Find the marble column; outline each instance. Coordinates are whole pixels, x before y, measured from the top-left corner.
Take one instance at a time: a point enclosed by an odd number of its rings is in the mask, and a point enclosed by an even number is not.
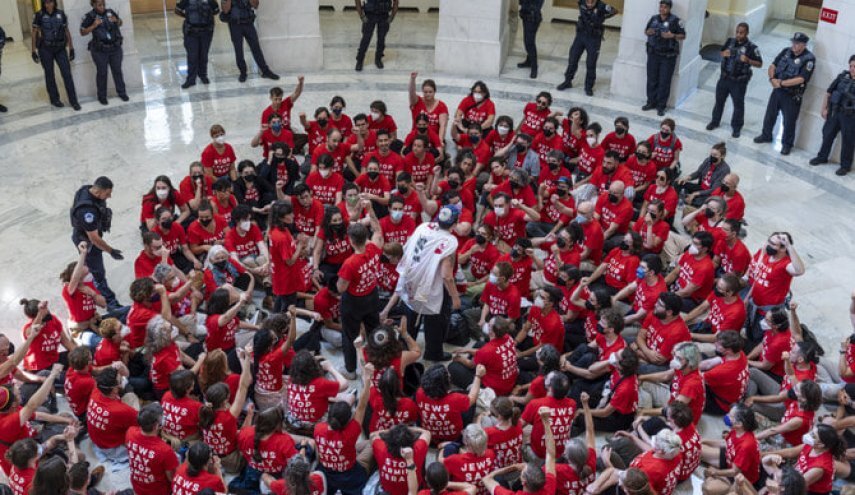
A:
[[[808,45],[817,58],[815,71],[805,93],[797,129],[796,145],[814,156],[818,150],[822,139],[822,127],[825,121],[821,115],[823,97],[828,87],[836,76],[848,68],[848,60],[855,52],[855,32],[851,31],[855,23],[855,0],[825,0],[822,7],[839,12],[835,25],[820,19],[815,36]],[[841,136],[837,137],[833,153],[834,160],[838,160]]]
[[[510,0],[440,0],[439,23],[435,45],[435,71],[474,76],[499,76],[508,54],[511,40],[509,21]]]
[[[749,24],[751,33],[756,37],[762,33],[766,19],[772,6],[767,6],[767,0],[708,0],[707,11],[709,15],[703,23],[702,45],[723,44],[728,37],[733,37],[738,23],[745,22]]]
[[[96,69],[91,54],[87,48],[91,35],[83,37],[80,34],[80,25],[85,14],[92,9],[90,0],[63,0],[62,7],[68,16],[70,33],[71,33],[76,54],[76,58],[71,64],[76,90],[79,97],[96,97]],[[130,0],[107,0],[106,7],[116,12],[124,24],[120,27],[123,38],[123,74],[127,91],[133,100],[133,93],[143,88],[143,83],[140,59],[136,46],[134,36],[134,27],[130,4]],[[108,78],[108,97],[116,96],[115,87],[111,74]]]
[[[624,4],[619,44],[618,55],[612,67],[611,94],[631,98],[643,105],[646,97],[646,63],[647,59],[645,27],[651,16],[658,14],[659,0],[633,0]],[[672,82],[669,106],[676,107],[697,89],[702,60],[699,54],[700,43],[703,27],[704,14],[707,4],[707,0],[675,0],[672,11],[676,15],[683,21],[687,37],[681,44],[680,54]]]
[[[262,0],[256,12],[257,16],[256,25],[264,55],[268,64],[274,72],[297,70],[320,70],[323,66],[323,47],[320,26],[318,0]]]

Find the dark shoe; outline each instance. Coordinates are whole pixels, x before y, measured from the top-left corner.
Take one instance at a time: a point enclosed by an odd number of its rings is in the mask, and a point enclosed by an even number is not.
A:
[[[104,105],[108,105],[108,100],[105,98],[99,98],[98,100],[100,104]]]
[[[119,95],[119,98],[124,102],[128,102],[129,100],[129,96],[125,94],[126,95]]]
[[[739,138],[741,134],[741,130],[739,129],[734,129],[732,132],[732,137],[735,138]]]
[[[785,156],[790,154],[791,150],[791,147],[785,146],[783,147],[782,148],[780,154]]]
[[[190,81],[189,79],[185,81],[181,86],[182,89],[187,89],[193,86],[195,86],[196,83],[194,81]]]
[[[594,94],[593,90],[589,88],[586,88],[585,90],[585,94],[590,97],[592,97]]]
[[[262,72],[261,77],[264,78],[274,80],[279,80],[280,76],[276,74],[269,70],[267,71]]]
[[[838,176],[843,176],[847,175],[850,171],[850,169],[841,167],[834,173]]]
[[[267,310],[272,311],[274,306],[274,299],[272,295],[266,295],[262,302],[262,308]]]
[[[771,143],[772,141],[771,137],[769,137],[762,135],[758,135],[760,136],[755,137],[753,141],[758,144],[765,143]]]
[[[707,123],[706,130],[711,131],[719,127],[719,124],[714,122]]]
[[[557,86],[557,90],[562,91],[572,88],[572,81],[566,80]]]
[[[97,486],[103,478],[106,470],[103,465],[100,465],[94,468],[90,474],[89,487],[93,488]]]
[[[646,103],[642,108],[643,111],[647,111],[656,108],[656,105],[651,103]]]
[[[204,84],[206,85],[210,83],[210,81],[208,77],[206,76],[199,76],[200,81]]]
[[[245,73],[241,73],[238,78],[239,82],[243,83],[244,82],[247,80],[247,74]]]
[[[355,70],[360,73],[363,69],[363,61],[359,60],[358,60],[356,64]]]
[[[657,109],[657,115],[659,116],[663,116],[667,113],[666,112],[665,108],[661,108]]]
[[[3,105],[0,105],[0,113],[6,113],[8,110],[8,108]]]
[[[522,62],[517,64],[517,67],[520,68],[527,68],[531,67],[531,63],[529,59],[527,59]]]
[[[379,60],[375,60],[375,66],[379,69],[384,69],[384,65],[382,61],[382,60],[377,59]]]
[[[536,79],[538,76],[538,67],[533,65],[531,68],[530,73],[530,78],[532,79]]]
[[[77,102],[75,102],[71,104],[72,108],[76,111],[80,111],[81,109],[81,107],[79,103]]]
[[[809,161],[809,164],[814,166],[828,163],[827,159],[822,158],[818,156],[813,158]]]
[[[58,101],[53,101],[52,100],[51,105],[58,108],[63,108],[64,106],[64,105],[61,101],[57,100]]]

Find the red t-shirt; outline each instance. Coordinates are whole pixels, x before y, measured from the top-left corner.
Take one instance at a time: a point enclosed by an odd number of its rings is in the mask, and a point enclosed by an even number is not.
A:
[[[496,457],[494,450],[487,448],[482,456],[478,456],[471,452],[459,453],[446,457],[443,462],[448,472],[450,481],[468,483],[476,485],[478,495],[485,495],[488,493],[483,484],[480,480],[495,469]]]
[[[218,321],[221,315],[215,314],[207,315],[206,322],[206,326],[208,333],[205,342],[207,351],[210,352],[216,349],[221,349],[225,352],[227,352],[235,347],[235,335],[239,325],[240,321],[237,316],[228,321],[224,326],[220,326]]]
[[[530,443],[533,453],[544,459],[546,452],[544,427],[537,410],[542,407],[547,407],[551,409],[551,427],[555,440],[556,445],[562,445],[571,438],[571,427],[577,411],[576,401],[571,398],[556,399],[550,396],[530,401],[526,406],[522,414],[521,419],[532,426]]]
[[[484,247],[483,251],[473,253],[469,259],[469,266],[470,272],[475,279],[479,280],[489,275],[490,272],[501,254],[493,244],[487,243]],[[468,252],[476,243],[476,239],[472,238],[465,243],[460,251],[462,253]]]
[[[59,348],[61,344],[61,337],[63,330],[62,324],[56,315],[51,315],[52,317],[50,321],[45,322],[43,327],[27,350],[26,354],[23,361],[23,368],[28,371],[37,371],[49,368],[55,363],[57,363],[59,358]],[[26,335],[34,320],[29,320],[24,326],[22,330],[22,338],[26,341]]]
[[[514,320],[520,317],[520,307],[521,297],[516,286],[510,283],[504,290],[500,290],[497,285],[487,282],[481,296],[482,303],[487,304],[489,308],[489,314],[493,316],[504,315]]]
[[[368,132],[363,138],[363,150],[358,152],[353,152],[352,156],[357,161],[364,166],[367,162],[364,159],[365,155],[377,150],[377,135],[373,128],[368,130]],[[348,148],[348,153],[350,153],[350,149],[354,146],[358,145],[358,138],[356,132],[344,141],[344,143]]]
[[[172,495],[195,495],[205,488],[209,488],[218,493],[226,492],[226,488],[223,483],[222,479],[218,476],[203,470],[195,477],[191,477],[188,473],[188,463],[183,463],[177,469],[172,484]],[[169,492],[159,492],[163,494]]]
[[[369,400],[372,410],[372,414],[369,426],[369,431],[372,432],[388,429],[399,424],[415,424],[419,418],[419,409],[415,402],[409,398],[398,398],[396,407],[395,414],[391,414],[385,407],[382,398],[379,394],[372,394]]]
[[[324,144],[326,141],[328,132],[336,126],[328,124],[324,127],[318,125],[317,121],[309,121],[307,130],[308,140],[308,149],[313,150],[318,146]]]
[[[491,155],[495,155],[500,150],[512,142],[516,135],[513,130],[509,130],[503,137],[496,129],[492,129],[487,135],[483,142],[488,146]],[[479,160],[478,163],[485,163]]]
[[[356,178],[355,183],[360,188],[360,192],[378,196],[382,196],[385,194],[390,193],[391,187],[389,180],[381,174],[373,182],[369,177],[366,172]],[[363,162],[364,166],[367,165],[367,162]]]
[[[150,219],[155,219],[155,211],[160,207],[166,207],[170,212],[174,212],[175,208],[183,206],[185,204],[185,200],[179,190],[173,191],[174,201],[169,199],[168,196],[164,201],[160,202],[155,194],[146,194],[142,199],[140,219],[140,223],[143,223]],[[190,199],[191,199],[195,196],[191,192]]]
[[[601,262],[603,254],[604,238],[603,228],[599,222],[592,220],[581,225],[584,235],[584,239],[581,243],[582,246],[590,250],[588,257],[592,264],[598,265]]]
[[[570,223],[571,219],[570,216],[560,212],[551,199],[551,195],[555,193],[557,189],[554,187],[550,187],[548,191],[550,198],[545,200],[541,211],[540,220],[542,222],[554,224],[560,222],[565,225]],[[571,210],[575,211],[576,206],[573,196],[569,194],[563,198],[559,198],[558,203]]]
[[[725,438],[725,453],[728,467],[737,467],[750,483],[756,483],[760,475],[760,465],[761,461],[759,445],[753,432],[745,432],[740,437],[735,430],[731,430]]]
[[[258,368],[255,377],[256,387],[269,392],[278,392],[282,391],[283,385],[283,375],[285,364],[285,360],[284,343],[278,348],[273,349],[258,360]]]
[[[214,214],[212,223],[214,227],[213,232],[206,230],[197,220],[191,223],[187,230],[187,242],[192,245],[213,245],[218,241],[222,241],[225,236],[225,231],[228,227],[228,223],[224,217],[220,215]]]
[[[557,283],[558,275],[558,261],[556,255],[560,260],[563,266],[567,264],[579,267],[581,261],[582,248],[577,244],[572,246],[565,250],[559,250],[557,255],[551,251],[552,242],[548,242],[541,245],[542,250],[549,252],[549,254],[544,261],[544,278],[549,282],[553,284]]]
[[[407,468],[408,463],[403,458],[391,456],[385,442],[379,438],[374,440],[372,444],[374,456],[378,468],[380,484],[383,491],[390,495],[408,495],[407,477],[408,473]],[[412,446],[414,453],[414,462],[420,487],[424,482],[423,468],[428,449],[428,443],[419,438]]]
[[[617,204],[610,202],[608,193],[601,193],[596,202],[595,211],[599,216],[599,221],[601,226],[604,231],[608,229],[612,223],[617,223],[617,228],[613,233],[622,234],[627,232],[630,223],[632,219],[633,210],[631,202],[625,198],[621,198]]]
[[[682,460],[679,469],[678,481],[683,481],[689,478],[699,465],[701,458],[701,439],[694,425],[691,425],[676,432],[682,441],[681,450],[681,456]]]
[[[248,256],[254,256],[259,254],[258,243],[263,242],[263,236],[259,227],[255,224],[251,224],[250,229],[242,237],[238,232],[237,228],[231,229],[225,236],[224,246],[229,252],[234,253],[241,259]]]
[[[0,415],[0,465],[5,473],[9,473],[11,469],[11,464],[5,455],[11,445],[20,440],[33,437],[36,434],[27,421],[22,427],[20,420],[20,406],[11,412]]]
[[[386,216],[380,220],[380,225],[384,238],[384,242],[398,242],[403,246],[407,241],[416,228],[416,223],[410,215],[404,215],[398,224],[392,221],[391,216]]]
[[[537,307],[532,307],[529,312],[528,316],[528,320],[531,325],[528,335],[532,337],[534,347],[544,344],[554,345],[559,353],[563,353],[564,339],[565,329],[559,313],[555,310],[551,311],[548,315],[544,315],[541,309]]]
[[[293,107],[293,102],[290,96],[286,96],[282,101],[278,108],[274,109],[272,105],[268,106],[263,112],[261,118],[261,127],[267,127],[271,115],[275,114],[281,117],[283,128],[287,129],[291,129],[291,111]]]
[[[334,149],[331,151],[326,143],[317,146],[313,151],[311,157],[311,164],[316,166],[321,155],[328,154],[333,158],[333,162],[332,169],[334,173],[330,175],[333,176],[337,173],[341,175],[346,165],[346,158],[351,154],[351,147],[344,142],[342,142]]]
[[[184,201],[189,201],[195,198],[195,187],[192,178],[188,175],[183,178],[179,185],[179,191]],[[212,186],[213,186],[214,179],[207,175],[203,175],[203,186],[201,197],[205,198],[213,194]]]
[[[675,151],[682,150],[682,142],[672,133],[667,140],[663,140],[658,133],[649,137],[647,141],[651,146],[653,155],[651,161],[656,164],[657,170],[671,166],[674,160]]]
[[[725,219],[733,219],[741,221],[744,217],[745,207],[745,201],[740,192],[735,191],[733,197],[729,197],[722,192],[720,187],[711,193],[711,196],[718,196],[724,199],[727,205],[727,209],[725,215]]]
[[[717,247],[715,254],[719,257],[721,270],[725,273],[733,273],[741,277],[747,271],[752,259],[750,253],[744,243],[737,238],[732,248],[726,242],[720,243]]]
[[[96,367],[109,365],[116,361],[120,360],[121,358],[120,344],[117,344],[110,339],[102,339],[96,349],[93,360]]]
[[[420,410],[421,426],[432,433],[432,442],[437,443],[444,441],[458,441],[463,428],[463,421],[462,414],[471,408],[468,396],[462,393],[453,392],[440,399],[435,399],[427,396],[421,387],[416,392],[415,400]]]
[[[652,235],[661,240],[656,247],[649,249],[644,250],[654,254],[660,254],[669,235],[670,228],[669,224],[663,220],[657,220],[652,226]],[[643,217],[638,218],[632,228],[634,231],[639,233],[642,239],[642,245],[646,245],[650,241],[648,238],[648,225]]]
[[[626,341],[623,337],[618,337],[611,343],[608,342],[603,334],[598,333],[595,338],[599,350],[598,361],[607,361],[613,353],[620,351],[626,347]]]
[[[179,223],[175,223],[170,227],[169,232],[164,232],[157,224],[152,231],[160,235],[163,243],[163,248],[169,251],[170,255],[173,255],[180,251],[181,247],[187,244],[186,234],[184,229]]]
[[[429,127],[434,133],[439,133],[440,129],[440,116],[444,115],[448,116],[449,112],[445,103],[435,99],[435,107],[429,111],[423,98],[424,97],[418,96],[415,104],[410,106],[413,122],[413,127],[415,127],[415,122],[417,117],[422,114],[428,116]]]
[[[268,235],[272,288],[274,295],[287,295],[295,293],[302,285],[302,276],[296,268],[296,264],[289,266],[286,261],[291,259],[296,249],[296,244],[288,229],[270,228]]]
[[[158,436],[149,436],[144,434],[138,426],[133,426],[128,429],[125,435],[125,444],[127,448],[130,462],[131,482],[135,495],[159,495],[170,492],[170,482],[165,472],[175,472],[179,464],[177,456],[170,446]]]
[[[347,290],[348,294],[357,297],[362,297],[367,296],[375,290],[377,285],[377,277],[379,269],[381,250],[374,244],[370,242],[366,244],[364,253],[353,254],[343,263],[338,273],[340,279],[349,282]]]
[[[606,284],[611,287],[618,290],[622,289],[632,281],[637,280],[636,271],[640,263],[640,261],[637,255],[623,253],[618,246],[612,249],[606,258],[607,268],[604,274]]]
[[[312,192],[312,196],[323,204],[331,206],[335,204],[336,194],[342,190],[345,182],[343,177],[340,173],[334,172],[330,174],[325,178],[321,175],[319,171],[314,171],[309,174],[305,182]]]
[[[462,112],[465,119],[479,124],[483,124],[489,116],[494,116],[496,112],[495,106],[492,100],[487,97],[480,102],[478,104],[470,94],[461,101],[457,109]]]
[[[14,495],[29,495],[32,482],[37,468],[29,468],[21,470],[12,465],[11,472],[8,477],[9,485]]]
[[[666,324],[651,312],[647,316],[642,325],[647,331],[646,346],[662,355],[665,359],[670,361],[673,356],[673,349],[679,343],[691,341],[691,335],[685,322],[682,318],[678,317]]]
[[[232,165],[237,161],[236,155],[231,145],[226,142],[222,154],[215,148],[213,144],[208,144],[201,154],[201,163],[205,169],[210,169],[215,177],[219,177],[228,176]]]
[[[724,360],[723,363],[703,373],[704,382],[707,388],[714,394],[714,398],[718,406],[723,410],[729,410],[733,403],[739,401],[744,393],[748,383],[749,377],[747,357],[741,352],[736,360]]]
[[[481,364],[485,366],[487,373],[482,380],[482,386],[492,388],[500,396],[506,396],[510,394],[516,383],[519,372],[514,339],[509,334],[503,337],[491,340],[478,349],[473,358],[475,365]]]
[[[136,278],[142,278],[151,277],[155,270],[156,266],[162,262],[162,258],[158,256],[152,258],[143,250],[141,250],[134,263],[134,273]],[[174,263],[171,257],[167,257],[166,262],[169,266],[174,266]]]
[[[324,204],[317,199],[312,198],[312,203],[308,208],[304,208],[295,196],[291,196],[291,203],[293,207],[295,219],[295,225],[298,230],[308,236],[314,236],[318,227],[322,224],[324,213]]]
[[[123,444],[125,439],[125,433],[129,427],[137,425],[137,419],[138,411],[120,400],[104,396],[96,387],[91,395],[87,410],[87,429],[92,443],[103,449],[110,449]]]
[[[282,432],[274,432],[269,438],[259,441],[258,450],[261,456],[261,461],[256,461],[254,457],[255,449],[255,426],[243,427],[238,434],[238,445],[241,452],[250,467],[259,471],[277,476],[283,472],[289,460],[298,453],[295,447],[295,443],[291,436]]]
[[[690,399],[688,406],[692,411],[695,425],[699,422],[704,409],[706,397],[704,384],[702,376],[697,369],[686,374],[681,370],[676,370],[671,386],[671,390],[669,403],[677,400],[678,396],[684,396]]]
[[[625,415],[632,414],[637,410],[638,404],[638,396],[639,384],[637,375],[633,375],[622,378],[616,370],[613,370],[610,380],[612,394],[609,402],[618,413]]]
[[[347,139],[352,132],[353,126],[352,119],[346,114],[342,113],[339,117],[336,117],[335,114],[331,114],[328,122],[328,126],[338,129],[341,132],[343,139]]]
[[[784,365],[782,356],[784,352],[790,352],[795,344],[795,342],[790,331],[779,332],[771,331],[765,331],[762,342],[762,351],[761,355],[763,360],[772,363],[772,367],[768,371],[778,376],[784,376]]]
[[[503,217],[498,217],[494,211],[490,211],[485,217],[483,223],[493,228],[497,238],[505,242],[509,245],[513,245],[517,239],[526,237],[526,231],[527,217],[526,213],[519,209],[511,208]]]
[[[363,163],[367,165],[372,158],[376,158],[379,163],[381,176],[385,178],[389,182],[390,186],[395,183],[396,179],[398,173],[404,170],[404,158],[399,154],[391,151],[384,157],[379,150],[366,154]]]
[[[557,483],[555,475],[547,473],[545,476],[545,483],[543,488],[537,491],[531,492],[520,490],[515,491],[499,486],[494,489],[492,495],[553,495],[556,493]]]
[[[791,261],[788,255],[777,261],[772,260],[763,250],[758,250],[754,256],[748,271],[749,284],[752,288],[751,297],[757,306],[781,305],[788,294],[793,276],[788,273],[786,268]]]
[[[513,425],[506,429],[501,429],[497,427],[490,427],[485,429],[488,439],[487,443],[488,447],[496,453],[495,468],[499,469],[522,461],[523,429],[521,425]]]
[[[65,394],[72,412],[78,417],[85,414],[92,391],[95,387],[95,381],[91,374],[89,369],[84,371],[80,371],[70,368],[66,374],[64,386]]]
[[[556,495],[583,495],[587,486],[595,480],[596,476],[596,464],[597,456],[595,450],[589,448],[586,465],[590,468],[590,474],[584,479],[580,479],[579,474],[573,467],[568,464],[560,463],[556,464],[556,476],[557,480]]]
[[[310,474],[309,478],[309,482],[311,489],[309,495],[322,495],[326,494],[325,478],[319,473],[315,472]],[[273,480],[270,486],[270,492],[276,495],[289,495],[286,483],[284,479]]]
[[[329,400],[333,398],[339,393],[340,387],[339,382],[321,377],[317,377],[306,385],[299,385],[293,382],[289,382],[288,387],[288,401],[290,409],[290,414],[297,419],[308,422],[317,422],[327,411],[329,404]]]
[[[324,248],[322,254],[322,262],[330,264],[342,264],[346,260],[353,255],[353,249],[349,239],[346,233],[340,236],[328,238],[324,229],[321,229],[318,234],[318,241],[323,242]]]
[[[700,302],[707,298],[712,291],[713,284],[715,283],[715,268],[710,257],[707,256],[697,259],[687,251],[680,258],[678,264],[680,268],[677,284],[681,289],[686,287],[691,283],[698,287],[689,297],[696,302]]]
[[[555,133],[551,137],[547,137],[542,131],[541,133],[536,134],[531,145],[531,149],[539,156],[541,169],[548,169],[547,155],[551,152],[563,149],[562,135]]]
[[[68,284],[63,284],[62,293],[62,297],[66,305],[69,315],[70,320],[77,322],[84,322],[89,320],[95,316],[96,310],[96,304],[94,298],[83,293],[79,288],[83,285],[87,286],[97,294],[99,292],[95,286],[93,281],[86,281],[78,284],[78,289],[71,295],[68,290]]]
[[[525,105],[523,112],[523,115],[519,130],[520,132],[533,136],[542,131],[543,125],[551,113],[549,108],[538,110],[536,102],[530,102]]]
[[[148,322],[161,313],[150,307],[143,306],[139,303],[134,302],[132,305],[127,317],[127,324],[130,329],[130,333],[125,338],[132,350],[143,346],[145,342],[146,330]]]
[[[597,188],[600,193],[605,192],[607,193],[612,183],[619,181],[623,182],[626,187],[633,186],[634,180],[631,172],[625,165],[619,165],[609,174],[605,173],[604,169],[602,166],[594,171],[591,176],[589,183]]]
[[[404,157],[404,171],[405,171],[411,174],[413,183],[419,184],[417,183],[427,184],[429,176],[432,175],[435,164],[435,159],[432,154],[425,152],[422,158],[420,160],[412,151]]]
[[[210,446],[214,453],[222,457],[232,453],[237,446],[238,434],[237,421],[229,410],[216,410],[214,417],[214,421],[208,429],[201,429],[202,438],[205,443]]]
[[[172,372],[179,368],[181,363],[180,356],[180,350],[174,342],[153,355],[150,373],[150,379],[155,390],[162,391],[169,389],[169,378]]]
[[[617,152],[620,156],[620,161],[624,163],[636,149],[637,145],[635,138],[629,133],[625,133],[623,137],[619,137],[615,132],[609,132],[602,141],[601,146],[604,150],[609,151],[609,150]]]
[[[681,455],[678,454],[675,458],[668,460],[655,457],[653,451],[647,451],[637,457],[631,462],[630,466],[642,470],[647,476],[651,487],[659,495],[671,495],[676,485],[680,471]]]
[[[513,274],[509,282],[516,286],[521,295],[526,295],[530,293],[531,279],[531,275],[534,271],[533,266],[533,260],[527,256],[523,256],[518,259],[514,259],[510,254],[504,254],[499,257],[497,262],[507,262],[512,266]]]
[[[637,187],[643,184],[650,184],[654,182],[657,170],[655,162],[651,160],[644,164],[639,163],[636,156],[633,154],[627,159],[626,166],[630,170],[634,183],[633,185]]]
[[[202,407],[202,403],[189,397],[186,397],[178,399],[173,396],[171,391],[167,391],[161,399],[161,403],[163,410],[163,431],[182,440],[197,433],[199,429],[198,425],[199,421],[199,411]]]
[[[706,298],[710,305],[709,312],[706,321],[709,322],[713,333],[718,333],[719,331],[728,330],[740,331],[745,323],[746,317],[746,312],[744,302],[738,298],[733,303],[728,304],[723,297],[719,297],[712,293]]]
[[[810,493],[831,493],[834,477],[834,459],[832,453],[828,451],[816,456],[811,456],[812,447],[805,445],[800,452],[799,457],[795,466],[796,470],[804,474],[814,468],[819,468],[823,471],[820,479],[812,484],[806,487]]]
[[[591,175],[596,169],[601,168],[603,159],[605,154],[605,151],[600,145],[593,148],[589,146],[586,139],[581,139],[578,142],[579,155],[578,153],[577,171],[586,175]]]
[[[269,153],[271,145],[275,143],[284,143],[288,145],[290,149],[294,149],[294,134],[284,125],[279,134],[275,134],[271,128],[265,129],[262,133],[260,140],[263,150],[263,155],[265,160],[269,160],[270,156]]]
[[[679,201],[679,196],[675,189],[671,186],[667,186],[664,191],[660,192],[657,190],[657,186],[651,184],[645,191],[643,199],[649,203],[656,199],[662,201],[665,211],[665,218],[673,218]]]
[[[321,423],[314,426],[314,438],[317,445],[318,462],[326,469],[336,472],[344,472],[353,468],[356,463],[356,444],[361,434],[361,425],[352,419],[341,431],[332,430],[327,423]]]
[[[535,207],[537,204],[537,198],[531,187],[523,187],[515,192],[512,187],[509,180],[506,180],[497,185],[497,186],[490,194],[491,197],[495,198],[498,194],[503,193],[509,196],[512,200],[515,199],[530,207]]]

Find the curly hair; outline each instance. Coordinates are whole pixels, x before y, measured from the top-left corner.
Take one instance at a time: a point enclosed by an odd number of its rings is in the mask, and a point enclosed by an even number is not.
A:
[[[419,437],[418,434],[405,425],[400,424],[394,426],[385,432],[380,434],[380,438],[385,442],[389,453],[393,457],[398,458],[402,458],[401,451],[403,448],[412,447]]]
[[[147,350],[147,354],[151,357],[172,345],[173,345],[171,324],[159,315],[152,318],[147,324],[146,329],[145,346]]]
[[[371,330],[368,336],[366,348],[367,360],[378,369],[382,369],[391,365],[395,358],[401,357],[403,347],[397,335],[397,331],[392,325],[381,325]]]
[[[441,364],[435,364],[426,370],[422,377],[421,386],[425,394],[430,398],[439,400],[447,396],[451,387],[450,376],[445,366]]]
[[[297,385],[307,385],[313,380],[324,375],[324,371],[309,351],[304,349],[296,353],[292,361],[289,371],[291,382]]]

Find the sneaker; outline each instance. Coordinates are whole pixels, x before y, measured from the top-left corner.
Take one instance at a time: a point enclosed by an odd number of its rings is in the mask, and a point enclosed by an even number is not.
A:
[[[810,165],[814,166],[823,164],[827,163],[827,159],[822,158],[818,156],[813,158],[809,161]]]
[[[199,76],[200,81],[204,84],[206,85],[210,83],[210,81],[208,77],[206,76]]]
[[[848,174],[850,170],[849,168],[840,167],[835,173],[838,176],[844,176]]]
[[[241,73],[238,78],[239,82],[243,83],[244,82],[247,80],[247,74],[245,73]]]
[[[643,111],[647,111],[656,108],[656,105],[648,102],[642,108]]]
[[[791,147],[787,146],[783,146],[785,147],[782,147],[780,154],[786,156],[790,154],[791,152]]]
[[[572,81],[566,80],[557,86],[557,90],[562,91],[572,88]]]
[[[753,142],[758,144],[765,143],[771,143],[772,141],[771,137],[769,137],[762,135],[758,135],[760,136],[755,137],[753,141]]]
[[[279,80],[280,76],[276,74],[269,70],[262,72],[261,77],[264,78],[274,80]]]
[[[103,478],[105,474],[106,469],[103,465],[99,465],[93,469],[90,475],[89,487],[94,487],[98,485]]]
[[[719,124],[714,122],[707,123],[706,130],[711,131],[719,127]]]
[[[360,61],[358,60],[355,67],[355,71],[360,72],[363,70],[363,61]]]
[[[64,106],[64,105],[61,101],[57,100],[58,101],[53,101],[52,100],[51,105],[57,108],[63,108]]]

